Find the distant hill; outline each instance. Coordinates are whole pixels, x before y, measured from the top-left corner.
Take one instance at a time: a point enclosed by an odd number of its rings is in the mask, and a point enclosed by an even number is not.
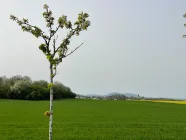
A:
[[[137,94],[129,93],[121,93],[117,92],[113,92],[105,95],[91,94],[83,95],[80,96],[93,97],[106,97],[116,95],[125,95],[127,97],[138,97],[138,95]]]
[[[127,97],[138,97],[138,95],[137,94],[129,93],[125,93],[123,94]]]
[[[127,97],[138,97],[138,95],[137,94],[129,93],[125,93],[113,92],[114,93],[110,93],[104,96],[107,96],[105,97],[118,94],[123,95],[125,95]]]
[[[93,97],[97,97],[102,95],[93,94],[89,94],[84,96]]]

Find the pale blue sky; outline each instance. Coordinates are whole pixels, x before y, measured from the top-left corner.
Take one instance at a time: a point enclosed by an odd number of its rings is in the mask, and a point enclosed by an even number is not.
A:
[[[163,97],[186,98],[186,39],[182,39],[182,34],[186,33],[186,28],[182,27],[186,20],[182,16],[186,11],[186,0],[100,0],[46,0],[2,0],[0,9],[1,17],[0,28],[1,32],[0,37],[1,38],[0,45],[1,49],[0,54],[0,62],[1,66],[0,71],[1,76],[5,75],[9,77],[17,74],[30,76],[34,80],[43,79],[49,81],[49,74],[48,63],[43,54],[39,51],[38,47],[41,41],[33,37],[29,34],[21,31],[17,24],[9,19],[9,15],[13,14],[19,17],[25,17],[29,19],[32,24],[37,25],[46,30],[44,20],[42,16],[43,9],[42,8],[45,3],[49,5],[53,12],[56,18],[63,14],[67,15],[69,19],[74,21],[77,17],[77,14],[82,11],[89,13],[91,22],[92,23],[87,32],[83,32],[79,37],[73,37],[71,46],[74,48],[83,42],[84,44],[78,51],[66,59],[58,68],[58,74],[54,80],[60,81],[71,88],[75,92],[79,94],[105,94],[116,91],[121,92],[130,92],[150,97]],[[63,31],[59,32],[62,36]]]

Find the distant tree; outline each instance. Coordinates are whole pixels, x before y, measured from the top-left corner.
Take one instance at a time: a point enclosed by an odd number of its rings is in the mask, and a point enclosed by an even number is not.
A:
[[[78,16],[77,20],[73,25],[72,22],[67,20],[67,16],[63,15],[62,16],[58,18],[58,24],[56,28],[53,27],[54,23],[54,17],[52,16],[52,12],[53,11],[49,10],[49,6],[45,4],[43,8],[44,8],[43,16],[46,21],[46,25],[49,29],[49,35],[46,34],[38,27],[29,23],[28,19],[22,18],[24,19],[19,19],[15,16],[14,15],[10,15],[10,19],[17,22],[20,27],[21,27],[23,31],[29,32],[37,38],[41,38],[45,41],[39,47],[39,48],[45,55],[49,62],[50,76],[50,82],[49,86],[50,90],[50,105],[49,134],[49,140],[52,140],[52,133],[53,113],[53,103],[52,105],[53,97],[53,79],[57,73],[57,66],[61,63],[63,58],[65,58],[70,55],[79,48],[82,44],[73,50],[74,51],[69,52],[69,48],[70,40],[74,35],[79,35],[80,32],[87,29],[90,25],[90,21],[86,19],[90,16],[86,13],[81,12]],[[59,29],[64,29],[64,28],[68,29],[68,34],[62,41],[61,43],[57,48],[56,43],[58,36],[56,36],[56,32],[57,33]],[[52,47],[52,48],[49,47],[53,46]]]
[[[55,98],[59,99],[63,97],[63,93],[64,95],[66,91],[65,92],[66,88],[65,90],[66,87],[60,82],[55,81],[54,84],[53,88],[54,90],[54,98]]]
[[[36,81],[33,81],[32,85],[37,85],[47,88],[48,86],[48,82],[44,80],[40,80]]]
[[[49,99],[50,98],[49,93],[49,89],[42,85],[39,85],[38,83],[38,85],[35,83],[31,85],[31,91],[28,95],[27,95],[26,99],[31,100],[38,100]],[[35,94],[37,93],[41,94],[38,96],[43,96],[38,98]],[[33,94],[33,93],[31,95],[31,92],[35,92],[34,93],[34,97]]]
[[[40,93],[42,92],[37,91],[33,91],[29,94],[28,94],[26,98],[29,100],[42,100],[43,98],[42,94]]]
[[[9,96],[10,92],[11,80],[5,76],[2,76],[0,79],[1,79],[0,90],[0,95],[1,93],[0,98],[7,98],[11,99],[11,96]],[[14,82],[12,82],[14,85],[15,80]]]
[[[9,84],[10,86],[14,85],[15,82],[23,79],[21,75],[15,75],[17,76],[13,76],[7,79],[6,84]]]
[[[3,84],[3,77],[0,77],[0,88]]]
[[[75,98],[76,94],[75,96],[74,94],[69,87],[64,86],[61,82],[59,82],[55,81],[54,84],[54,88],[53,86],[54,90],[54,97],[55,99],[68,98]]]
[[[44,80],[32,81],[32,79],[30,77],[26,76],[13,76],[9,78],[5,77],[7,76],[3,76],[1,77],[0,78],[0,98],[6,99],[17,99],[36,100],[45,100],[50,98],[49,91],[50,93],[48,86],[48,82]],[[60,82],[55,81],[54,84],[53,88],[54,90],[54,99],[69,98],[73,98],[73,100],[76,96],[76,94],[72,92],[70,88],[64,85]],[[27,82],[30,85],[28,86],[27,87]]]
[[[0,87],[3,87],[7,78],[5,77],[7,76],[1,76],[0,79]]]
[[[29,76],[26,76],[22,77],[22,80],[26,80],[27,81],[32,82],[31,78]]]
[[[7,98],[6,93],[8,92],[9,88],[10,87],[6,86],[5,82],[7,78],[4,76],[2,77],[0,77],[0,98],[6,99]]]
[[[17,80],[13,86],[12,85],[10,89],[12,94],[14,95],[13,98],[18,99],[25,99],[26,95],[30,93],[31,89],[30,91],[31,83],[29,80],[18,80],[18,82]]]

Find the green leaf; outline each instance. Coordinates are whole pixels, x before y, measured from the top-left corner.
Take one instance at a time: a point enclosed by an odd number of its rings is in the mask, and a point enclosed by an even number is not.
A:
[[[26,24],[28,23],[28,19],[23,18],[23,23]]]
[[[48,60],[52,57],[51,56],[50,54],[47,54],[46,57]]]
[[[61,28],[63,28],[67,21],[67,16],[63,15],[60,17],[59,16],[58,23]]]
[[[48,88],[50,88],[54,86],[54,84],[50,83],[48,84]],[[53,77],[53,73],[51,76]]]
[[[90,16],[86,13],[84,13],[84,17],[87,18]]]
[[[48,9],[49,7],[46,3],[43,7],[44,9]]]
[[[18,20],[17,17],[13,16],[15,15],[10,15],[10,19],[14,20],[12,21]]]

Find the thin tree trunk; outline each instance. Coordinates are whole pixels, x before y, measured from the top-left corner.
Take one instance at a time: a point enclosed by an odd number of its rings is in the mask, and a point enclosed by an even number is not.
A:
[[[53,102],[52,104],[53,98],[53,86],[54,85],[50,86],[50,112],[49,127],[49,140],[52,140],[52,131],[53,117]],[[50,64],[50,83],[53,84],[53,71],[52,64]]]

